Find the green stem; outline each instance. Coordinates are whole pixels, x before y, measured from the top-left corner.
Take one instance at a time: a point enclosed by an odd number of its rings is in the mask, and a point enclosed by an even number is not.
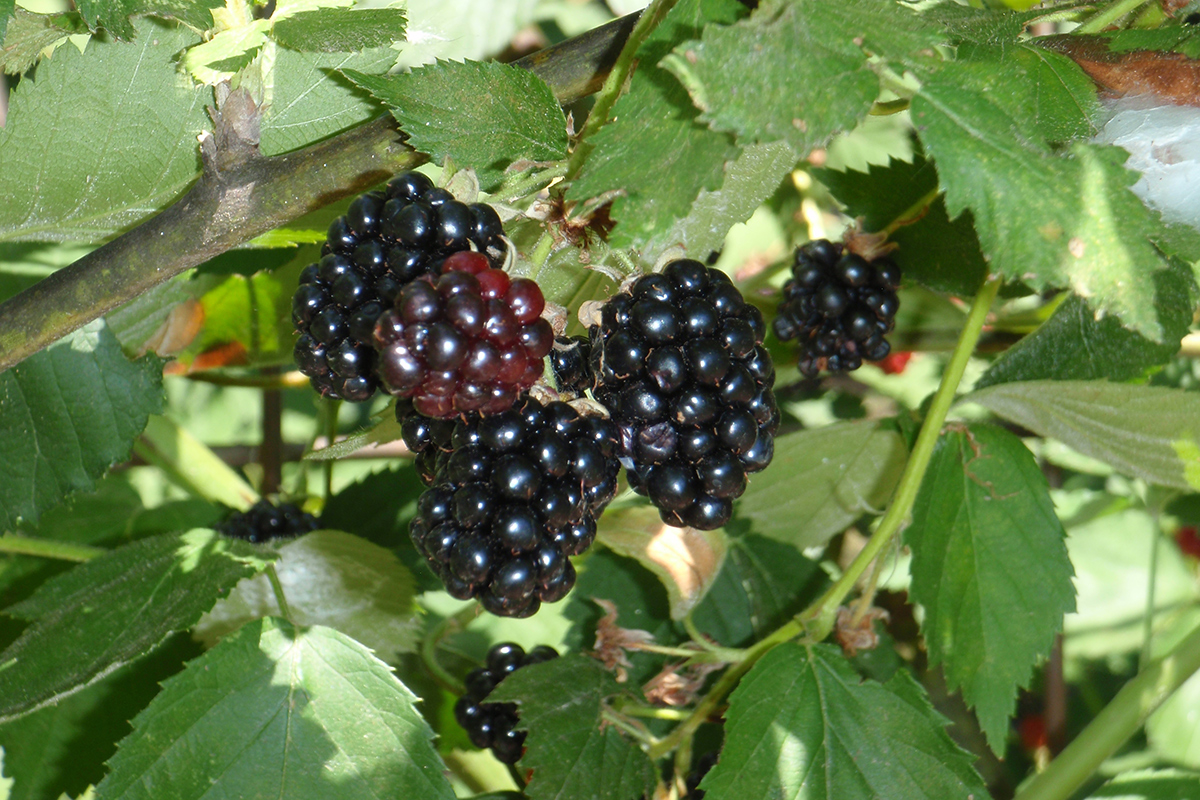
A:
[[[569,180],[576,176],[593,148],[589,139],[607,123],[611,109],[624,90],[627,79],[633,68],[637,50],[675,4],[678,0],[653,0],[639,17],[611,68],[578,137],[575,148],[569,160],[565,177]]]
[[[800,615],[813,641],[823,640],[832,631],[838,607],[852,590],[868,567],[906,525],[935,446],[969,359],[973,352],[984,322],[1001,284],[998,278],[987,280],[976,296],[966,322],[905,467],[894,497],[877,530],[843,574],[825,594]]]
[[[627,648],[652,653],[689,659],[692,663],[735,663],[740,661],[745,657],[746,651],[722,648],[715,648],[700,650],[643,643],[625,645]]]
[[[0,552],[79,562],[84,562],[108,552],[104,549],[85,545],[73,544],[47,539],[27,537],[9,533],[0,535]]]
[[[604,723],[610,724],[625,732],[638,741],[648,746],[653,746],[657,741],[650,733],[638,724],[626,719],[614,710],[607,708],[601,708],[601,718]]]
[[[875,565],[866,588],[861,595],[855,609],[851,622],[851,627],[857,627],[862,620],[870,610],[877,588],[878,582],[884,566],[885,559],[881,556],[875,560]]]
[[[191,373],[186,376],[189,380],[223,386],[244,387],[266,389],[304,389],[309,387],[310,379],[297,370],[270,374],[226,374],[218,372],[203,372]]]
[[[1197,628],[1168,654],[1128,682],[1066,749],[1016,795],[1015,800],[1067,800],[1093,775],[1097,768],[1134,734],[1151,714],[1181,685],[1200,669],[1200,628]]]
[[[1145,615],[1143,623],[1143,643],[1140,664],[1144,666],[1150,662],[1154,619],[1156,612],[1155,606],[1156,598],[1156,581],[1158,565],[1158,554],[1160,541],[1162,533],[1160,525],[1160,514],[1157,506],[1148,506],[1146,510],[1150,512],[1153,523],[1151,538],[1151,546]]]
[[[524,777],[515,764],[506,764],[507,769],[511,778],[518,789],[523,793],[527,784]]]
[[[333,444],[336,440],[338,419],[338,414],[341,400],[323,399],[324,409],[324,431],[327,443]],[[324,498],[326,502],[333,496],[333,473],[336,459],[328,459],[323,464],[324,490]]]
[[[296,624],[294,620],[281,583],[275,568],[274,564],[269,564],[265,571],[271,584],[273,592],[279,606],[281,614],[286,619],[294,625]]]
[[[695,643],[706,650],[714,653],[725,649],[709,640],[697,627],[690,611],[683,619],[684,627],[688,634]]]
[[[680,721],[685,720],[690,716],[690,712],[679,709],[669,708],[660,708],[629,704],[620,706],[619,711],[623,716]]]
[[[1145,4],[1148,0],[1116,0],[1112,4],[1084,22],[1071,33],[1079,35],[1100,33],[1118,20]]]
[[[936,200],[941,190],[935,187],[928,192],[895,218],[882,232],[888,235],[892,234],[899,228],[917,221],[923,216],[927,208]]]
[[[437,682],[446,690],[456,695],[462,695],[466,691],[463,683],[447,671],[440,663],[437,656],[437,650],[443,640],[449,636],[462,630],[479,615],[480,609],[478,603],[472,602],[456,613],[444,619],[427,634],[422,643],[421,653],[423,661]]]

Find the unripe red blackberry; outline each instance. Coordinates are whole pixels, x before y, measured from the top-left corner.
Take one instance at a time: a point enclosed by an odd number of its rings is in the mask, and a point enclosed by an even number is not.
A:
[[[517,669],[551,660],[560,656],[556,650],[546,645],[539,645],[527,653],[516,643],[501,643],[492,647],[487,653],[485,666],[472,671],[466,678],[466,693],[456,702],[454,710],[456,720],[465,729],[473,744],[481,749],[490,748],[497,759],[504,763],[514,764],[521,758],[526,733],[514,730],[519,721],[516,704],[510,703],[489,703],[483,702],[494,688]]]
[[[542,602],[560,601],[574,585],[575,571],[567,557],[583,554],[596,535],[596,519],[616,493],[618,470],[616,428],[609,420],[582,416],[564,401],[543,404],[528,396],[510,410],[488,417],[467,413],[454,422],[449,456],[436,455],[437,471],[432,488],[422,495],[409,531],[414,543],[452,595],[461,599],[477,597],[488,612],[503,616],[526,617],[536,612]]]
[[[322,395],[354,401],[370,400],[378,386],[372,342],[375,323],[382,312],[391,305],[402,287],[419,276],[438,273],[446,256],[472,247],[499,262],[504,252],[503,231],[497,212],[486,204],[464,204],[453,199],[445,190],[436,188],[421,173],[403,173],[389,182],[385,191],[369,192],[353,200],[347,212],[330,225],[320,261],[303,270],[293,301],[293,322],[300,335],[293,352],[298,366]]]
[[[532,386],[543,374],[543,360],[553,345],[553,329],[541,316],[545,301],[536,283],[524,278],[510,279],[506,272],[490,267],[486,256],[465,250],[445,258],[442,275],[435,280],[427,275],[411,282],[396,296],[394,306],[379,317],[375,330],[379,374],[386,391],[399,397],[411,398],[418,413],[442,419],[468,412],[495,414],[510,407],[520,392]]]
[[[813,240],[798,248],[795,253],[792,278],[783,286],[783,298],[773,325],[776,336],[782,340],[800,339],[799,371],[807,377],[815,377],[823,368],[832,372],[851,371],[860,367],[864,360],[877,361],[889,355],[890,347],[884,336],[893,329],[899,302],[896,291],[900,283],[900,272],[895,263],[883,257],[870,261],[826,240]]]
[[[260,543],[274,539],[296,537],[317,529],[320,525],[314,516],[303,511],[293,503],[281,503],[277,505],[265,499],[261,499],[244,512],[235,511],[217,526],[216,530],[224,535],[245,540],[254,543]]]
[[[747,303],[727,275],[691,259],[668,263],[662,273],[642,276],[626,292],[613,296],[601,309],[601,323],[591,329],[597,384],[595,398],[607,406],[621,433],[621,453],[632,489],[650,498],[668,524],[708,530],[724,526],[732,514],[732,500],[744,493],[747,475],[763,470],[771,460],[779,415],[772,391],[775,374],[770,358],[762,343],[766,327],[759,309]]]

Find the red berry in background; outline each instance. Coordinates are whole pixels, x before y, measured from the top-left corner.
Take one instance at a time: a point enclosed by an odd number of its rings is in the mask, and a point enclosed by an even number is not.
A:
[[[877,362],[877,366],[886,374],[891,375],[902,374],[913,355],[913,351],[898,351],[890,354],[883,359]]]
[[[1181,551],[1185,554],[1196,558],[1200,558],[1200,534],[1195,526],[1183,526],[1178,529],[1175,534],[1175,539]]]
[[[494,415],[511,407],[519,393],[533,385],[543,375],[543,359],[553,346],[552,326],[540,316],[546,302],[536,282],[522,278],[513,279],[501,270],[492,268],[486,256],[465,250],[444,259],[441,277],[424,276],[407,284],[396,297],[393,307],[381,314],[375,328],[375,342],[378,353],[378,373],[386,390],[395,396],[412,399],[415,411],[433,418],[448,418],[468,411]]]
[[[1021,718],[1018,723],[1018,731],[1023,747],[1031,752],[1049,745],[1045,727],[1044,717],[1040,714],[1031,714]]]

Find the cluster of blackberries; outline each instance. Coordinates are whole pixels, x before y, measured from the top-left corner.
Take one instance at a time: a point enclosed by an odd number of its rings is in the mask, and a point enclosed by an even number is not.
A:
[[[854,253],[844,252],[842,246],[825,240],[813,240],[795,250],[793,277],[783,286],[783,299],[773,325],[775,334],[782,340],[801,339],[800,373],[813,378],[823,369],[835,372],[856,370],[865,360],[876,361],[888,356],[891,347],[883,337],[893,329],[899,302],[896,291],[900,283],[900,269],[886,257],[869,261]]]
[[[615,295],[602,307],[600,325],[590,328],[592,371],[596,379],[595,397],[608,408],[619,428],[622,454],[632,489],[648,496],[668,524],[710,530],[726,525],[732,514],[732,500],[744,493],[747,475],[764,469],[772,459],[779,416],[772,389],[775,375],[770,356],[762,346],[766,323],[757,308],[748,304],[726,274],[693,260],[676,260],[659,273],[642,276],[626,292]]]
[[[433,187],[429,179],[418,173],[403,173],[388,183],[385,192],[371,192],[354,199],[345,215],[331,223],[320,261],[303,270],[293,301],[293,321],[300,335],[293,352],[298,366],[322,395],[354,401],[368,401],[378,386],[371,338],[378,318],[394,301],[403,286],[420,276],[439,272],[440,264],[449,254],[474,248],[482,252],[503,253],[503,229],[496,211],[486,204],[465,204],[455,200],[447,190]]]
[[[379,351],[378,372],[388,393],[413,400],[414,409],[427,417],[444,418],[471,412],[494,414],[511,407],[520,392],[532,386],[543,374],[543,359],[553,346],[554,334],[550,323],[540,316],[546,303],[536,282],[523,278],[511,279],[505,271],[491,268],[487,258],[478,252],[462,251],[445,258],[440,277],[423,276],[408,283],[396,296],[394,306],[379,317],[373,334]]]
[[[463,600],[476,596],[487,611],[501,616],[526,617],[536,613],[541,603],[561,600],[573,587],[576,575],[568,557],[584,553],[596,536],[596,519],[617,492],[617,429],[610,420],[582,415],[564,401],[545,404],[527,396],[508,411],[493,415],[463,414],[453,424],[446,450],[444,427],[407,421],[406,442],[426,460],[419,468],[426,471],[432,452],[433,486],[422,495],[409,531],[414,543],[451,595]]]
[[[315,517],[291,503],[281,503],[277,506],[265,499],[261,499],[244,512],[233,512],[217,527],[217,531],[227,536],[244,540],[258,544],[272,539],[296,537],[317,529],[320,525]]]
[[[475,670],[468,674],[465,682],[466,692],[457,702],[454,709],[456,720],[467,732],[473,744],[480,748],[490,748],[497,759],[506,764],[515,764],[521,758],[526,732],[514,730],[519,720],[515,703],[487,703],[483,702],[495,687],[511,673],[523,667],[551,660],[559,656],[558,652],[549,646],[539,645],[527,653],[518,644],[502,643],[491,647],[486,656],[486,666]]]

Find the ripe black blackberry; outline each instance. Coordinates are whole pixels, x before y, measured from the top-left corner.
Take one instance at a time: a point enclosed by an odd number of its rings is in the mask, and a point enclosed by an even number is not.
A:
[[[545,303],[539,286],[527,278],[510,279],[506,272],[490,267],[486,256],[465,250],[445,258],[442,275],[435,281],[427,276],[409,282],[395,298],[394,307],[381,314],[375,328],[375,342],[379,352],[378,372],[388,393],[412,399],[416,411],[429,417],[446,418],[465,412],[497,413],[511,407],[520,392],[532,386],[543,374],[543,359],[553,346],[553,329],[541,315]]]
[[[732,514],[732,500],[744,493],[747,475],[764,469],[772,458],[779,415],[772,389],[775,375],[770,356],[762,346],[765,324],[760,311],[745,301],[730,279],[722,272],[690,259],[669,263],[661,273],[642,276],[626,292],[614,296],[602,307],[600,324],[590,329],[597,375],[596,398],[608,408],[621,433],[621,451],[632,489],[648,496],[668,524],[709,530],[724,526]]]
[[[495,687],[517,669],[558,658],[558,652],[549,646],[539,645],[527,653],[516,643],[502,643],[494,646],[487,653],[485,667],[479,668],[468,674],[465,682],[466,692],[456,703],[454,710],[456,720],[465,729],[473,744],[481,749],[490,748],[497,759],[506,764],[515,764],[522,755],[526,732],[514,730],[519,721],[516,704],[510,703],[489,703],[483,702]]]
[[[585,390],[592,387],[593,375],[590,366],[590,357],[591,349],[588,337],[584,336],[565,337],[560,336],[555,339],[550,355],[551,366],[559,393],[582,396]]]
[[[432,486],[438,469],[444,465],[452,450],[451,437],[455,423],[455,419],[434,419],[416,412],[411,399],[398,397],[395,408],[396,421],[401,424],[401,436],[406,446],[415,455],[415,465],[422,482],[427,486]]]
[[[272,539],[296,537],[317,529],[320,525],[315,517],[291,503],[274,504],[265,499],[261,499],[244,512],[234,511],[217,527],[217,531],[227,536],[241,539],[258,544]]]
[[[448,592],[459,599],[478,598],[485,609],[500,616],[528,617],[537,611],[541,603],[561,600],[573,587],[576,575],[568,557],[582,554],[595,539],[597,518],[616,493],[618,470],[616,428],[609,420],[581,415],[567,403],[556,401],[545,405],[527,396],[510,410],[493,416],[463,415],[453,424],[450,455],[434,457],[439,464],[432,488],[422,495],[409,531],[415,545],[447,587]]]
[[[293,322],[300,335],[293,352],[300,369],[323,396],[358,401],[369,400],[378,386],[372,340],[375,323],[383,310],[391,305],[402,287],[421,275],[438,273],[442,262],[449,254],[474,248],[499,261],[504,251],[503,229],[496,211],[486,204],[465,204],[455,200],[446,190],[433,187],[429,179],[419,173],[403,173],[388,183],[385,191],[370,192],[353,200],[347,213],[331,223],[320,261],[303,270],[293,301]]]
[[[793,276],[783,287],[783,298],[773,325],[774,333],[782,340],[799,338],[801,342],[799,369],[804,376],[815,377],[823,368],[832,372],[851,371],[859,368],[864,360],[877,361],[889,355],[890,347],[884,336],[893,329],[899,302],[896,292],[901,278],[899,269],[890,259],[880,258],[870,261],[827,240],[813,240],[798,248],[794,255]]]

